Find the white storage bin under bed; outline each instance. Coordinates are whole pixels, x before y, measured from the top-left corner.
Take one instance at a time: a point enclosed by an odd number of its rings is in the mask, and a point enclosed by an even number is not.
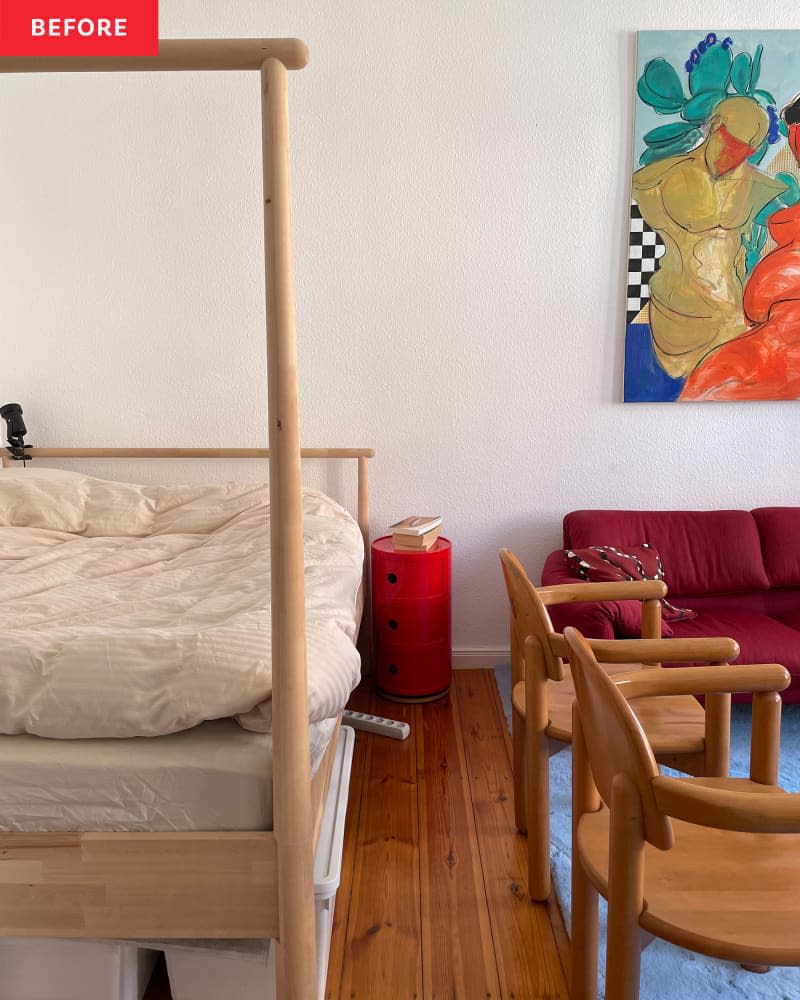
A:
[[[0,938],[0,1000],[142,1000],[159,952],[129,943],[71,941],[29,938]],[[173,1000],[217,1000],[225,995],[240,1000],[272,1000],[275,995],[275,950],[270,941],[251,952],[218,941],[215,948],[204,948],[198,943],[181,943],[164,947]],[[335,896],[340,880],[344,828],[355,734],[350,727],[341,726],[318,842],[314,871],[319,999],[324,999]]]
[[[74,941],[30,938],[0,938],[0,1000],[142,1000],[159,953],[127,943]]]
[[[252,955],[181,946],[164,947],[173,1000],[218,1000],[222,997],[230,997],[236,1000],[275,1000],[275,950],[273,942],[268,942],[267,951]],[[318,1000],[324,1000],[335,898],[340,880],[345,821],[355,734],[351,727],[341,726],[320,832],[314,866]]]

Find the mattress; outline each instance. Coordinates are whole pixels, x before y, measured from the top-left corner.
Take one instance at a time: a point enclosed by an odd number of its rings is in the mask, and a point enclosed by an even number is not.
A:
[[[268,830],[272,828],[272,734],[247,732],[232,719],[209,721],[192,729],[156,738],[53,740],[30,735],[0,736],[0,829],[6,832],[126,831],[137,832]],[[312,775],[316,770],[337,724],[335,718],[311,726]]]

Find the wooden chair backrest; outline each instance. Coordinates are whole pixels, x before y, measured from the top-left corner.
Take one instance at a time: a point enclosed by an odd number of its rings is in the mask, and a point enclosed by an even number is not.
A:
[[[662,850],[669,849],[674,841],[671,821],[657,805],[651,781],[660,775],[654,756],[640,723],[625,698],[596,659],[590,646],[576,628],[568,627],[563,632],[570,651],[570,662],[580,720],[593,777],[599,793],[608,806],[611,802],[613,780],[618,773],[625,773],[635,783],[641,797],[645,839]]]
[[[548,639],[555,632],[547,610],[538,593],[516,556],[509,549],[500,549],[500,558],[510,605],[511,627],[512,682],[516,683],[523,679],[524,644],[528,635],[539,639],[547,675],[551,680],[562,681],[565,674],[563,661],[553,653]]]

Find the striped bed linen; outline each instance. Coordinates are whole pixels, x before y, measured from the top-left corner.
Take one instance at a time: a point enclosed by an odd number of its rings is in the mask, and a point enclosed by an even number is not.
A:
[[[0,473],[0,663],[0,734],[28,733],[58,739],[158,736],[189,729],[207,720],[234,717],[245,730],[271,731],[271,647],[268,486],[249,484],[206,486],[144,486],[106,481],[64,470],[15,468]],[[364,552],[360,530],[348,513],[324,494],[304,490],[303,502],[310,723],[337,716],[359,678],[360,662],[355,647]]]

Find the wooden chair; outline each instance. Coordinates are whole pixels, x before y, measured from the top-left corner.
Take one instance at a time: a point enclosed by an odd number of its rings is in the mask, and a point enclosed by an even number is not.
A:
[[[572,1000],[595,1000],[597,987],[598,891],[609,900],[605,995],[616,1000],[637,1000],[639,993],[641,931],[706,955],[751,966],[800,965],[800,795],[787,795],[777,784],[781,702],[778,692],[790,683],[789,673],[778,664],[743,665],[640,672],[613,682],[599,664],[592,648],[576,629],[564,629],[576,690],[573,731]],[[753,725],[749,778],[663,777],[629,701],[688,693],[714,695],[753,692]]]
[[[528,876],[531,899],[546,900],[551,893],[549,807],[549,756],[572,742],[572,709],[575,693],[564,657],[568,656],[563,636],[554,630],[546,607],[561,603],[612,600],[641,600],[643,640],[592,640],[592,646],[610,674],[657,666],[660,661],[726,663],[739,655],[738,645],[732,639],[661,639],[661,600],[667,589],[662,581],[566,584],[536,589],[512,552],[503,548],[500,558],[509,598],[511,619],[512,721],[515,815],[517,827],[528,835]],[[691,774],[724,775],[728,767],[728,704],[724,696],[713,696],[706,701],[706,711],[691,695],[642,700],[637,704],[637,712],[659,761]],[[526,647],[526,637],[535,636],[539,642]]]

